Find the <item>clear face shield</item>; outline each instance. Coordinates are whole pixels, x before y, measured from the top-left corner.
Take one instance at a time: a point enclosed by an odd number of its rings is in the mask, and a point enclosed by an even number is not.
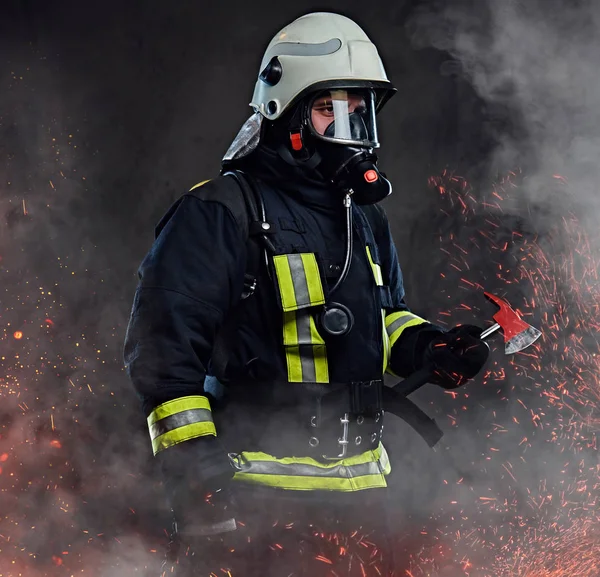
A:
[[[311,131],[316,137],[328,142],[365,147],[378,148],[379,146],[376,124],[375,109],[375,96],[373,90],[349,89],[330,89],[318,93],[309,101],[308,110],[308,124]]]

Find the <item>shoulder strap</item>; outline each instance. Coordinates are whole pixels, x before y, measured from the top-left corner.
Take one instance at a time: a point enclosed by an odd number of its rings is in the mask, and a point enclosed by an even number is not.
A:
[[[240,187],[233,182],[233,179],[220,176],[213,180],[201,182],[190,189],[185,195],[189,196],[193,196],[199,200],[218,203],[226,207],[233,217],[242,233],[243,237],[247,238],[249,234],[249,211],[246,204],[252,200],[246,199],[241,192]]]
[[[231,171],[223,174],[232,177],[237,183],[237,195],[229,199],[228,206],[236,218],[243,215],[245,225],[243,229],[247,237],[247,261],[244,282],[244,288],[239,300],[227,314],[214,342],[209,371],[221,382],[225,382],[225,375],[231,351],[236,342],[241,312],[245,302],[254,292],[256,288],[258,273],[260,268],[261,248],[256,232],[256,224],[260,222],[258,204],[256,196],[258,193],[249,184],[245,175],[240,171]]]

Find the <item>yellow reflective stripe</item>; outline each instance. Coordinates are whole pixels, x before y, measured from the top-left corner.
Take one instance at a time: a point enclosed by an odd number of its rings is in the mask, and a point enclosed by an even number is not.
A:
[[[317,306],[325,303],[325,297],[321,281],[321,277],[316,258],[314,253],[301,253],[301,258],[304,269],[309,296],[311,306]]]
[[[288,373],[288,382],[302,382],[303,380],[302,363],[300,353],[300,346],[288,346],[286,349],[286,358]]]
[[[284,312],[293,311],[297,309],[297,306],[292,275],[287,255],[275,255],[273,259],[278,282]]]
[[[147,419],[147,422],[149,427],[159,420],[183,411],[193,409],[205,409],[210,410],[210,404],[207,397],[199,395],[193,395],[178,398],[168,401],[157,406],[150,414]]]
[[[318,331],[312,314],[307,310],[284,312],[283,335],[289,382],[310,382],[325,383],[329,382],[327,354],[325,343]]]
[[[378,461],[386,452],[381,442],[375,450],[368,450],[358,455],[335,461],[325,462],[318,461],[311,457],[288,457],[278,458],[263,452],[244,452],[241,454],[246,461],[261,461],[274,462],[286,465],[293,465],[297,464],[308,465],[320,469],[333,469],[340,466],[346,466],[359,465]]]
[[[284,317],[283,326],[283,342],[284,346],[293,346],[298,345],[298,335],[296,319],[296,311],[289,312],[284,312],[283,317]]]
[[[321,277],[316,258],[315,253],[295,253],[297,254],[276,255],[273,258],[282,304],[284,312],[325,304],[325,300]]]
[[[277,458],[262,452],[242,452],[240,460],[248,471],[237,471],[234,476],[234,480],[293,490],[320,490],[351,491],[388,486],[384,477],[391,472],[391,466],[385,447],[380,443],[377,449],[368,451],[356,456],[328,463],[323,463],[309,457],[293,457]],[[268,474],[269,467],[274,473]],[[289,474],[281,473],[287,469]]]
[[[191,191],[195,189],[196,188],[200,187],[209,182],[210,182],[210,179],[202,181],[201,182],[193,186],[190,190]]]
[[[382,329],[383,365],[383,372],[385,373],[387,369],[389,361],[391,346],[385,326],[385,309],[382,309]],[[374,279],[377,286],[384,286],[382,274],[380,265],[375,263],[371,252],[371,248],[368,244],[366,250],[367,255]]]
[[[316,325],[313,315],[307,312],[309,317],[310,329],[310,334],[311,344],[316,345],[326,345],[324,340],[318,331]]]
[[[216,429],[213,422],[209,402],[206,397],[199,395],[182,397],[165,402],[155,408],[148,417],[147,421],[154,454],[171,446],[190,439],[202,436],[211,435],[216,436]]]
[[[328,490],[342,492],[349,492],[367,489],[387,487],[387,482],[383,473],[347,479],[341,478],[327,478],[295,476],[283,476],[263,474],[252,474],[235,472],[233,479],[240,482],[245,482],[263,485],[286,490],[297,490],[301,491],[320,490]]]
[[[381,269],[380,265],[375,263],[372,255],[370,246],[366,245],[366,250],[368,258],[373,274],[375,281],[377,286],[383,286],[383,281]]]
[[[162,450],[179,443],[198,437],[211,435],[216,437],[216,429],[213,422],[198,422],[183,426],[159,436],[152,440],[152,444],[154,455]]]
[[[284,345],[289,345],[293,346],[301,344],[326,344],[317,329],[316,324],[312,315],[306,311],[291,311],[284,313]],[[298,320],[306,326],[299,328]]]
[[[385,320],[386,328],[390,341],[390,346],[393,347],[396,342],[400,337],[404,330],[410,327],[429,322],[407,311],[399,311],[387,315]]]
[[[288,380],[290,383],[297,382],[329,383],[328,364],[326,349],[325,345],[296,345],[286,347],[286,360],[288,372]]]
[[[326,349],[325,345],[314,345],[313,348],[313,357],[315,365],[315,383],[329,383],[328,367],[328,363]]]
[[[381,310],[382,319],[383,357],[383,372],[386,373],[390,359],[391,353],[391,348],[389,336],[386,329],[385,322],[386,313],[385,312],[385,308]]]

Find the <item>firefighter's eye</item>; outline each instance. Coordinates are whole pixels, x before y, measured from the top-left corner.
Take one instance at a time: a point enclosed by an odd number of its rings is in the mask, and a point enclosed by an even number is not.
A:
[[[328,115],[333,115],[333,106],[331,101],[319,101],[321,102],[316,102],[314,106],[313,105],[313,110],[321,114]]]

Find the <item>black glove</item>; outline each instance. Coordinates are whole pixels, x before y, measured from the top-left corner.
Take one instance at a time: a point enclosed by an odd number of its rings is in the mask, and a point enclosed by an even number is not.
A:
[[[171,538],[161,574],[175,577],[208,576],[215,567],[223,566],[230,548],[224,536],[237,534],[234,512],[234,502],[230,486],[234,471],[228,456],[215,437],[202,437],[182,442],[159,452],[156,457],[163,479],[166,495],[173,514],[173,525]]]
[[[462,325],[453,328],[432,340],[427,347],[424,354],[423,365],[433,369],[434,374],[430,381],[446,389],[453,389],[462,385],[475,376],[484,367],[489,355],[489,347],[486,342],[480,339],[483,329],[472,325]]]
[[[235,471],[229,462],[229,458],[215,438],[202,437],[183,442],[163,450],[156,455],[162,474],[167,498],[172,509],[178,533],[183,534],[188,532],[200,535],[216,534],[232,530],[235,526],[232,510],[233,506],[230,488],[231,479]]]

